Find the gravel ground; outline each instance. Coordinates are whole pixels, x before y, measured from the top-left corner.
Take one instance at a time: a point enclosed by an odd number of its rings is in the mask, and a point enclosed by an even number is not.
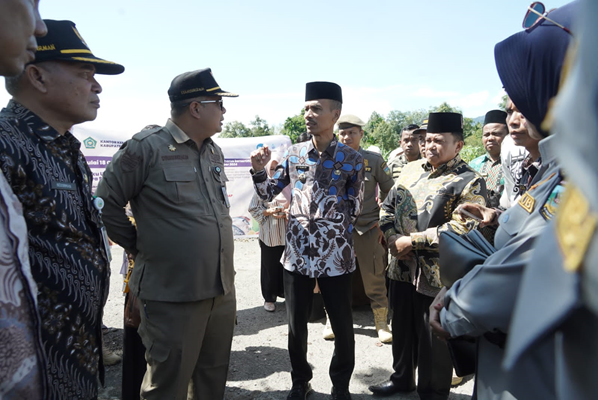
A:
[[[264,311],[259,282],[260,249],[256,239],[236,239],[235,244],[235,259],[238,319],[232,346],[231,362],[225,399],[230,400],[272,400],[285,399],[291,385],[290,366],[287,350],[287,335],[286,312],[284,302],[276,303],[277,309],[273,314]],[[367,387],[387,379],[392,372],[391,346],[379,342],[374,328],[373,315],[368,306],[354,308],[354,322],[356,346],[356,364],[350,388],[354,400],[371,399],[371,393]],[[320,400],[329,399],[331,384],[328,374],[328,369],[333,350],[333,342],[323,340],[321,336],[325,320],[309,324],[309,336],[308,359],[313,368],[314,377],[311,382],[314,392],[309,396],[309,400]],[[105,310],[104,323],[111,329],[105,336],[106,345],[118,354],[122,354],[122,321],[124,298],[121,293],[122,279],[119,274],[122,257],[122,249],[114,245],[112,266],[111,291]],[[120,399],[121,373],[121,364],[106,368],[106,387],[100,390],[100,400]],[[469,380],[451,391],[450,400],[470,400],[474,381]],[[416,393],[405,395],[393,395],[388,399],[418,400]]]

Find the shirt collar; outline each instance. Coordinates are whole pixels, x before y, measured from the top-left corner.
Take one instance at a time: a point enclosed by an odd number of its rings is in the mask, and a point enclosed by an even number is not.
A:
[[[445,172],[453,169],[457,164],[461,162],[461,158],[459,154],[458,153],[455,157],[446,163],[439,166],[434,172],[438,174],[441,174]],[[430,163],[427,161],[421,166],[427,171],[431,171],[432,167]]]
[[[336,135],[334,135],[332,140],[329,145],[324,152],[326,152],[330,157],[334,157],[335,152],[337,145],[339,145]],[[317,150],[313,144],[313,138],[307,142],[307,151],[309,152],[313,151],[317,152]],[[344,147],[345,145],[340,144]]]
[[[28,126],[30,130],[42,140],[46,142],[51,142],[61,137],[62,135],[52,127],[40,118],[40,117],[24,106],[16,101],[11,99],[6,107],[3,111],[7,111],[15,116],[19,120],[24,122]],[[68,136],[72,136],[67,130]]]
[[[186,133],[177,126],[175,122],[170,119],[168,119],[167,123],[166,123],[164,128],[168,131],[176,142],[180,144],[184,143],[190,140],[191,140]]]

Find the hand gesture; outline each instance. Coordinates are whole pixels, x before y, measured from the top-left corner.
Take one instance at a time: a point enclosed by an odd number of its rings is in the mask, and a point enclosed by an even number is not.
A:
[[[474,203],[464,203],[457,207],[456,211],[461,217],[463,221],[466,218],[472,218],[480,222],[480,227],[484,227],[496,223],[496,221],[498,214],[494,209],[490,208]]]
[[[271,157],[271,152],[266,144],[264,146],[258,149],[253,151],[250,156],[250,160],[252,165],[252,167],[255,172],[259,172],[263,170],[268,162],[270,161]]]

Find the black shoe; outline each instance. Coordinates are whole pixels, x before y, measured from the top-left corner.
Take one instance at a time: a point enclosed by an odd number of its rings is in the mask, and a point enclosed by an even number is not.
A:
[[[345,390],[338,389],[335,387],[332,388],[331,399],[334,400],[351,400],[351,396],[348,389],[343,389]]]
[[[406,393],[411,392],[415,390],[415,388],[411,389],[405,389],[400,387],[396,385],[393,381],[389,380],[378,385],[373,385],[368,388],[374,395],[381,396],[389,396],[396,393]]]
[[[305,400],[308,396],[312,389],[312,388],[309,382],[304,383],[297,383],[293,385],[287,397],[287,400]]]

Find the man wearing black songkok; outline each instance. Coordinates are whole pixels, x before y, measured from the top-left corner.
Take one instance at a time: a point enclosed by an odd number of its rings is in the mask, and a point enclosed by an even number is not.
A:
[[[351,274],[355,269],[352,231],[357,217],[361,212],[364,188],[364,173],[363,158],[360,153],[339,142],[333,132],[341,113],[342,95],[340,85],[328,82],[311,82],[306,85],[305,110],[304,116],[308,132],[313,137],[309,141],[297,144],[291,147],[271,180],[267,178],[264,167],[270,159],[270,151],[267,146],[251,153],[252,173],[256,192],[261,199],[269,201],[290,183],[293,189],[288,221],[285,252],[283,257],[285,296],[289,325],[288,346],[292,369],[291,373],[293,384],[287,400],[304,400],[311,391],[312,370],[307,361],[307,325],[316,277],[335,337],[335,348],[330,367],[330,376],[333,384],[332,399],[343,400],[351,399],[349,392],[349,383],[354,368],[355,348],[351,306]]]

